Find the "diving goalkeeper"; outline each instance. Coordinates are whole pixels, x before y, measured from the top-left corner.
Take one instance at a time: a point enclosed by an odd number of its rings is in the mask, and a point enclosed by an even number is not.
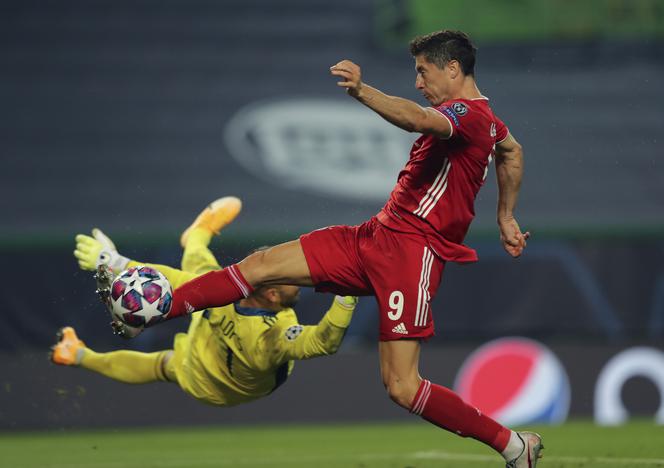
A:
[[[268,395],[285,382],[293,368],[294,360],[333,354],[338,348],[350,322],[357,298],[336,296],[322,320],[315,326],[300,326],[293,308],[299,297],[299,287],[278,285],[260,288],[238,303],[194,313],[187,333],[176,334],[173,349],[151,353],[123,350],[99,354],[85,346],[71,327],[62,328],[58,343],[52,348],[51,359],[55,364],[79,366],[125,383],[140,384],[158,381],[175,382],[188,394],[203,402],[220,406],[230,406],[248,402]],[[161,265],[148,265],[161,271],[175,288],[197,276],[221,268],[208,246],[213,236],[235,219],[241,209],[241,201],[234,197],[225,197],[215,201],[201,213],[190,227],[182,234],[181,243],[184,248],[181,270]],[[106,265],[116,273],[129,267],[145,263],[134,261],[120,255],[110,239],[97,229],[93,229],[93,237],[77,234],[75,255],[81,269],[93,271],[100,265]]]

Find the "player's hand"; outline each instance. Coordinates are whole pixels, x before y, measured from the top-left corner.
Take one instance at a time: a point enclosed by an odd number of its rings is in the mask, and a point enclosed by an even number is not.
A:
[[[111,239],[107,236],[98,228],[92,229],[92,237],[83,234],[79,234],[75,237],[76,245],[74,255],[78,261],[79,266],[82,270],[93,271],[100,265],[106,265],[117,273],[125,269],[129,259],[120,255],[117,250]]]
[[[350,60],[343,60],[330,68],[330,73],[334,76],[340,77],[341,81],[336,82],[338,86],[346,88],[348,94],[354,97],[359,97],[362,88],[361,73],[361,68]]]
[[[505,218],[499,219],[500,239],[503,246],[507,253],[516,258],[520,256],[527,245],[527,241],[530,236],[529,232],[522,233],[522,232],[515,218],[510,216]]]
[[[359,298],[355,296],[337,296],[339,295],[335,296],[335,301],[343,307],[347,309],[354,309],[356,306],[358,302]]]

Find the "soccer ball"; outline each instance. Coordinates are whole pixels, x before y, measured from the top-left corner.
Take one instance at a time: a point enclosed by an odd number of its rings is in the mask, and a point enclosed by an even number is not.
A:
[[[110,298],[113,315],[122,322],[133,327],[150,326],[163,320],[170,310],[173,296],[172,288],[167,278],[161,273],[153,268],[145,266],[134,266],[120,273],[114,280],[111,286]]]

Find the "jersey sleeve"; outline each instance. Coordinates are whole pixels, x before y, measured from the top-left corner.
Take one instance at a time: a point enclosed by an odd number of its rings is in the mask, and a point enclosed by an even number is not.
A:
[[[470,119],[472,119],[472,115],[469,110],[469,108],[465,103],[458,101],[454,101],[450,102],[446,102],[433,109],[438,110],[450,123],[452,127],[452,134],[449,139],[461,137],[465,139],[468,137]]]
[[[298,323],[295,314],[292,310],[279,313],[279,323],[271,329],[266,339],[272,341],[272,353],[273,363],[278,364],[292,360],[308,359],[319,356],[334,354],[338,349],[349,325],[355,306],[348,306],[334,300],[331,307],[317,325],[302,325]]]
[[[496,144],[501,142],[505,140],[509,134],[509,130],[502,120],[495,116],[495,140]]]

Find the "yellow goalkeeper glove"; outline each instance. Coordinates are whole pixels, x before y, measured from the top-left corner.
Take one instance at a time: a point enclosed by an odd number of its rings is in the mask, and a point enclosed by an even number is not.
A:
[[[353,313],[358,301],[358,298],[354,296],[336,296],[332,304],[332,305],[328,311],[327,316],[332,324],[338,327],[345,328],[349,326]]]
[[[93,271],[100,265],[106,265],[116,274],[126,269],[129,259],[119,254],[111,239],[107,236],[98,228],[92,229],[92,237],[83,234],[79,234],[75,237],[76,245],[74,255],[78,261],[79,266],[82,270]]]
[[[359,298],[355,296],[340,296],[336,295],[335,298],[336,303],[347,309],[349,309],[353,310],[356,306],[359,300]]]

